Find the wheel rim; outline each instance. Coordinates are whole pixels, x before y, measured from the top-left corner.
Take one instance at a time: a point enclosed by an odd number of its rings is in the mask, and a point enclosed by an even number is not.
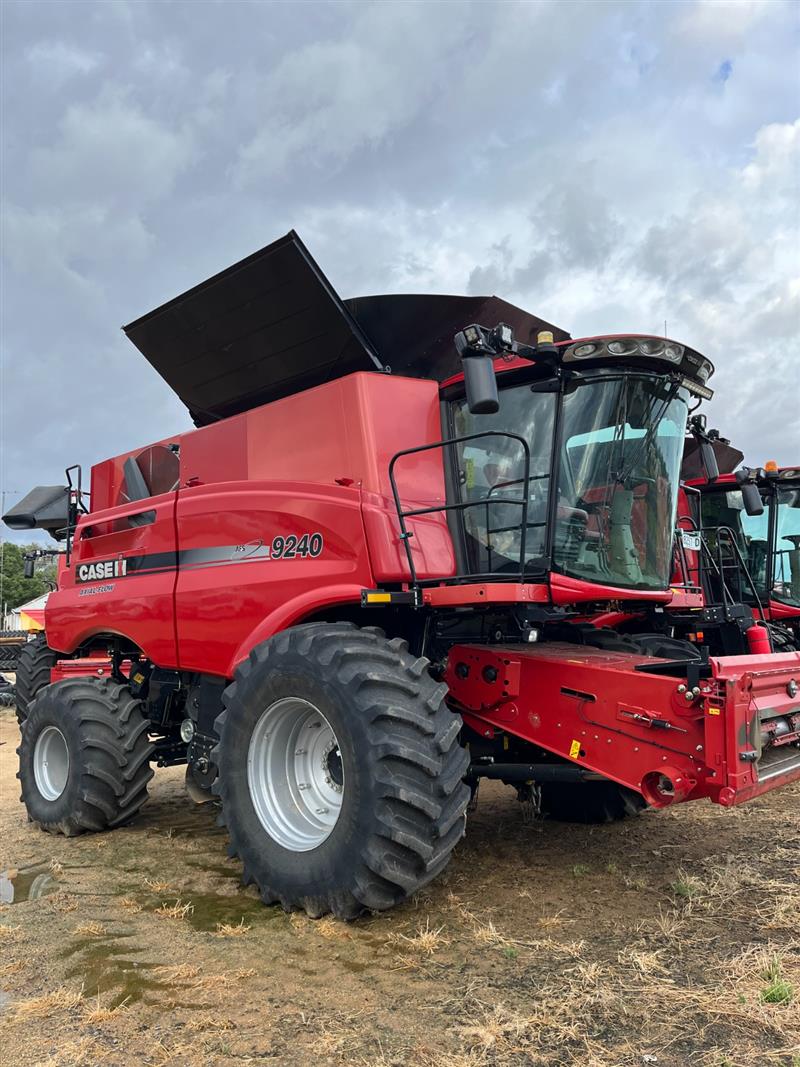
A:
[[[66,740],[63,734],[57,727],[50,725],[43,730],[37,739],[34,750],[33,764],[35,783],[41,795],[48,801],[55,801],[61,796],[66,787],[70,764],[69,752]]]
[[[313,704],[297,697],[287,697],[273,703],[261,715],[252,734],[248,755],[248,786],[255,811],[264,829],[279,844],[290,851],[303,852],[316,848],[326,840],[338,820],[344,795],[344,774],[337,738],[328,720]]]

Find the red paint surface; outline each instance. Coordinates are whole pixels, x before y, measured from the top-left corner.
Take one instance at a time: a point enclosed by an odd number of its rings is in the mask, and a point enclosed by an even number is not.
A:
[[[757,765],[741,759],[741,753],[751,751],[751,730],[758,717],[789,716],[798,712],[798,702],[787,694],[787,683],[800,675],[800,653],[711,659],[712,677],[701,683],[701,696],[689,702],[677,689],[682,679],[636,671],[636,664],[654,662],[645,657],[566,644],[548,643],[538,646],[456,646],[449,652],[446,679],[455,708],[467,711],[466,723],[486,737],[495,730],[506,731],[640,792],[647,775],[680,774],[687,799],[709,798],[719,803],[737,803],[800,778],[800,759],[790,772],[761,781]],[[645,724],[654,718],[666,719],[675,729]],[[484,667],[497,670],[496,682],[485,681]],[[467,678],[459,677],[458,663],[470,668]],[[570,756],[577,742],[581,754]]]
[[[442,439],[437,383],[361,372],[164,441],[180,448],[180,481],[178,490],[131,504],[124,499],[123,464],[144,449],[107,460],[92,468],[92,513],[80,520],[69,567],[62,559],[58,589],[49,599],[46,613],[48,640],[58,651],[71,652],[98,634],[128,637],[157,665],[227,675],[255,643],[331,603],[358,603],[361,589],[410,579],[387,472],[395,452]],[[228,565],[174,568],[81,586],[75,581],[76,569],[86,563],[220,547],[230,548]],[[420,579],[451,576],[455,568],[452,542],[443,513],[409,521],[414,557]],[[434,450],[406,458],[397,467],[398,486],[405,508],[445,503],[442,452]],[[314,533],[322,534],[325,548],[319,558],[233,562],[237,545],[270,544],[275,535]],[[127,517],[154,510],[154,523],[130,528]]]

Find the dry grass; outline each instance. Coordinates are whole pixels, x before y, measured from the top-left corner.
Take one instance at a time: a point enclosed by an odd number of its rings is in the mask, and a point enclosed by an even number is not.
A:
[[[653,921],[653,923],[659,936],[665,941],[671,941],[677,937],[684,925],[684,918],[675,911],[664,911],[662,907],[659,907],[659,912]],[[641,923],[637,928],[637,932],[640,932],[646,925]]]
[[[234,980],[233,975],[223,972],[222,973],[203,975],[196,978],[191,983],[193,989],[202,990],[208,990],[230,986]]]
[[[326,1058],[339,1057],[346,1065],[352,1063],[363,1048],[365,1027],[365,1018],[368,1014],[366,1008],[358,1011],[348,1012],[331,1012],[313,1024],[314,1035],[314,1047]],[[304,1015],[300,1013],[301,1019],[311,1028]]]
[[[315,925],[315,920],[310,919],[305,913],[298,911],[293,911],[288,914],[289,924],[293,930],[299,934],[304,935],[311,931]]]
[[[432,929],[430,919],[426,919],[425,925],[418,927],[416,933],[410,936],[400,933],[391,934],[387,940],[391,944],[401,948],[415,955],[428,956],[451,943],[450,939],[444,935],[444,925]]]
[[[353,940],[353,935],[346,924],[329,916],[325,916],[313,922],[312,927],[313,931],[323,937],[330,940]]]
[[[203,1012],[193,1014],[191,1018],[187,1021],[186,1029],[191,1032],[227,1032],[235,1029],[235,1024],[229,1019],[219,1015],[217,1012]]]
[[[216,927],[215,936],[231,938],[232,937],[241,937],[247,934],[251,930],[251,926],[246,924],[243,917],[238,924],[221,923],[217,923]]]
[[[106,1057],[106,1052],[93,1038],[86,1037],[75,1040],[61,1041],[57,1050],[46,1059],[38,1061],[31,1067],[95,1067],[103,1062]]]
[[[642,976],[659,975],[668,975],[668,970],[662,960],[663,950],[650,951],[629,947],[618,953],[618,961],[623,967],[632,968]]]
[[[21,932],[20,927],[4,924],[0,924],[0,945],[5,945],[17,943],[25,936]]]
[[[66,914],[78,910],[79,906],[78,900],[73,896],[63,893],[56,893],[45,898],[48,906],[58,913]]]
[[[95,921],[89,921],[76,926],[73,931],[73,936],[82,937],[101,937],[106,935],[107,929],[101,922]]]
[[[127,1009],[130,998],[126,998],[118,1004],[112,1007],[103,1004],[99,992],[95,1000],[84,1002],[82,1009],[82,1019],[85,1024],[93,1026],[108,1022]]]
[[[536,920],[537,926],[546,930],[560,928],[565,925],[574,923],[574,919],[564,917],[564,908],[550,915],[539,916]]]
[[[152,1045],[148,1047],[147,1053],[148,1059],[145,1061],[154,1063],[159,1067],[164,1067],[168,1064],[177,1062],[183,1064],[192,1064],[195,1060],[195,1049],[192,1043],[186,1042],[176,1042],[170,1045],[166,1043],[163,1038],[157,1038]]]
[[[726,977],[739,996],[749,1002],[759,1002],[765,1005],[786,1006],[795,1003],[791,1011],[797,1013],[796,1000],[800,983],[800,941],[793,941],[786,945],[769,944],[764,947],[750,947],[729,961],[726,970]],[[768,1011],[775,1013],[775,1009],[767,1008]]]
[[[0,1013],[0,1046],[9,1062],[65,1067],[150,1063],[151,1067],[205,1067],[237,1063],[318,1063],[344,1067],[800,1067],[800,864],[796,843],[800,827],[800,787],[758,801],[753,817],[695,804],[619,826],[588,828],[545,826],[534,842],[521,827],[513,797],[489,793],[450,869],[451,876],[391,913],[349,925],[328,919],[254,923],[249,936],[231,944],[184,923],[143,922],[137,910],[188,904],[202,902],[189,888],[231,899],[228,877],[194,855],[224,848],[207,810],[197,819],[198,833],[171,843],[147,826],[165,826],[182,786],[181,771],[164,771],[141,827],[130,834],[108,835],[108,851],[92,854],[91,839],[71,841],[70,877],[84,862],[74,918],[49,909],[53,895],[0,915],[25,941],[0,945],[0,974],[13,998],[51,992],[19,1020],[11,998]],[[9,861],[33,862],[22,820],[0,803],[0,836]],[[74,926],[98,919],[120,938],[101,962],[103,981],[95,981],[102,941],[69,942]],[[108,986],[139,960],[146,1002],[108,1012],[129,988]],[[155,896],[141,884],[148,869],[178,888]],[[64,1000],[53,987],[81,983],[91,995]],[[306,1005],[297,992],[309,984],[323,991]],[[575,861],[585,862],[592,874],[575,878]],[[64,978],[85,968],[86,978]],[[410,969],[396,966],[400,954]]]
[[[432,1052],[430,1051],[424,1052],[419,1060],[421,1067],[484,1067],[487,1063],[486,1049],[472,1049],[465,1051],[453,1052],[445,1050]],[[390,1067],[395,1067],[390,1060]]]
[[[153,879],[145,877],[142,884],[145,889],[157,894],[172,893],[176,891],[168,881]]]
[[[159,980],[167,984],[170,984],[187,981],[195,978],[201,973],[198,967],[186,964],[181,965],[165,965],[155,968],[153,973]]]
[[[36,997],[18,1001],[13,1006],[13,1014],[15,1021],[27,1023],[48,1018],[54,1015],[73,1011],[82,1002],[82,991],[71,990],[64,987],[58,987],[49,993]]]
[[[185,903],[178,897],[171,906],[165,902],[155,909],[154,914],[161,918],[176,920],[183,920],[194,911],[194,905],[190,902]]]
[[[496,1005],[490,1012],[486,1013],[479,1022],[458,1026],[458,1032],[471,1052],[478,1050],[485,1052],[491,1049],[515,1047],[530,1025],[530,1019],[501,1005]]]

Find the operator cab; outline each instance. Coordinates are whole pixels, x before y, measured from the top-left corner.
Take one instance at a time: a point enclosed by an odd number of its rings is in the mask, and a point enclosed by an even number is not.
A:
[[[536,347],[518,345],[501,326],[492,331],[472,326],[459,335],[483,349],[501,348],[493,363],[497,389],[494,405],[484,367],[477,385],[469,381],[475,355],[462,351],[466,378],[444,382],[447,430],[454,444],[449,451],[457,506],[449,515],[456,543],[462,545],[461,571],[465,576],[532,581],[556,573],[586,584],[586,600],[593,585],[648,592],[668,590],[685,429],[692,399],[712,395],[706,384],[714,369],[709,361],[683,344],[650,336],[607,336],[554,344],[546,334]]]

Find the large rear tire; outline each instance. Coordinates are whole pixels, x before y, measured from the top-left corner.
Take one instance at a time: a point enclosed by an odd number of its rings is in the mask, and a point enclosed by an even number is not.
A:
[[[285,909],[302,908],[313,918],[329,912],[348,920],[363,912],[385,910],[422,888],[442,871],[465,829],[465,813],[470,793],[462,779],[470,758],[458,741],[462,721],[444,705],[445,688],[430,677],[427,660],[409,654],[407,642],[347,623],[299,625],[258,646],[241,666],[223,696],[224,710],[215,723],[220,740],[211,757],[220,773],[212,789],[222,800],[221,821],[230,832],[229,854],[243,860],[245,884],[256,883],[264,903],[280,903]]]
[[[132,820],[147,799],[147,785],[153,774],[149,761],[152,752],[143,705],[126,687],[109,679],[75,678],[48,685],[30,705],[18,750],[23,801],[31,819],[45,831],[72,836],[84,832],[111,829]]]
[[[15,690],[16,694],[16,713],[20,727],[27,716],[30,704],[41,690],[50,683],[51,671],[59,657],[58,653],[48,647],[45,634],[41,633],[23,646],[19,653],[16,668]]]

